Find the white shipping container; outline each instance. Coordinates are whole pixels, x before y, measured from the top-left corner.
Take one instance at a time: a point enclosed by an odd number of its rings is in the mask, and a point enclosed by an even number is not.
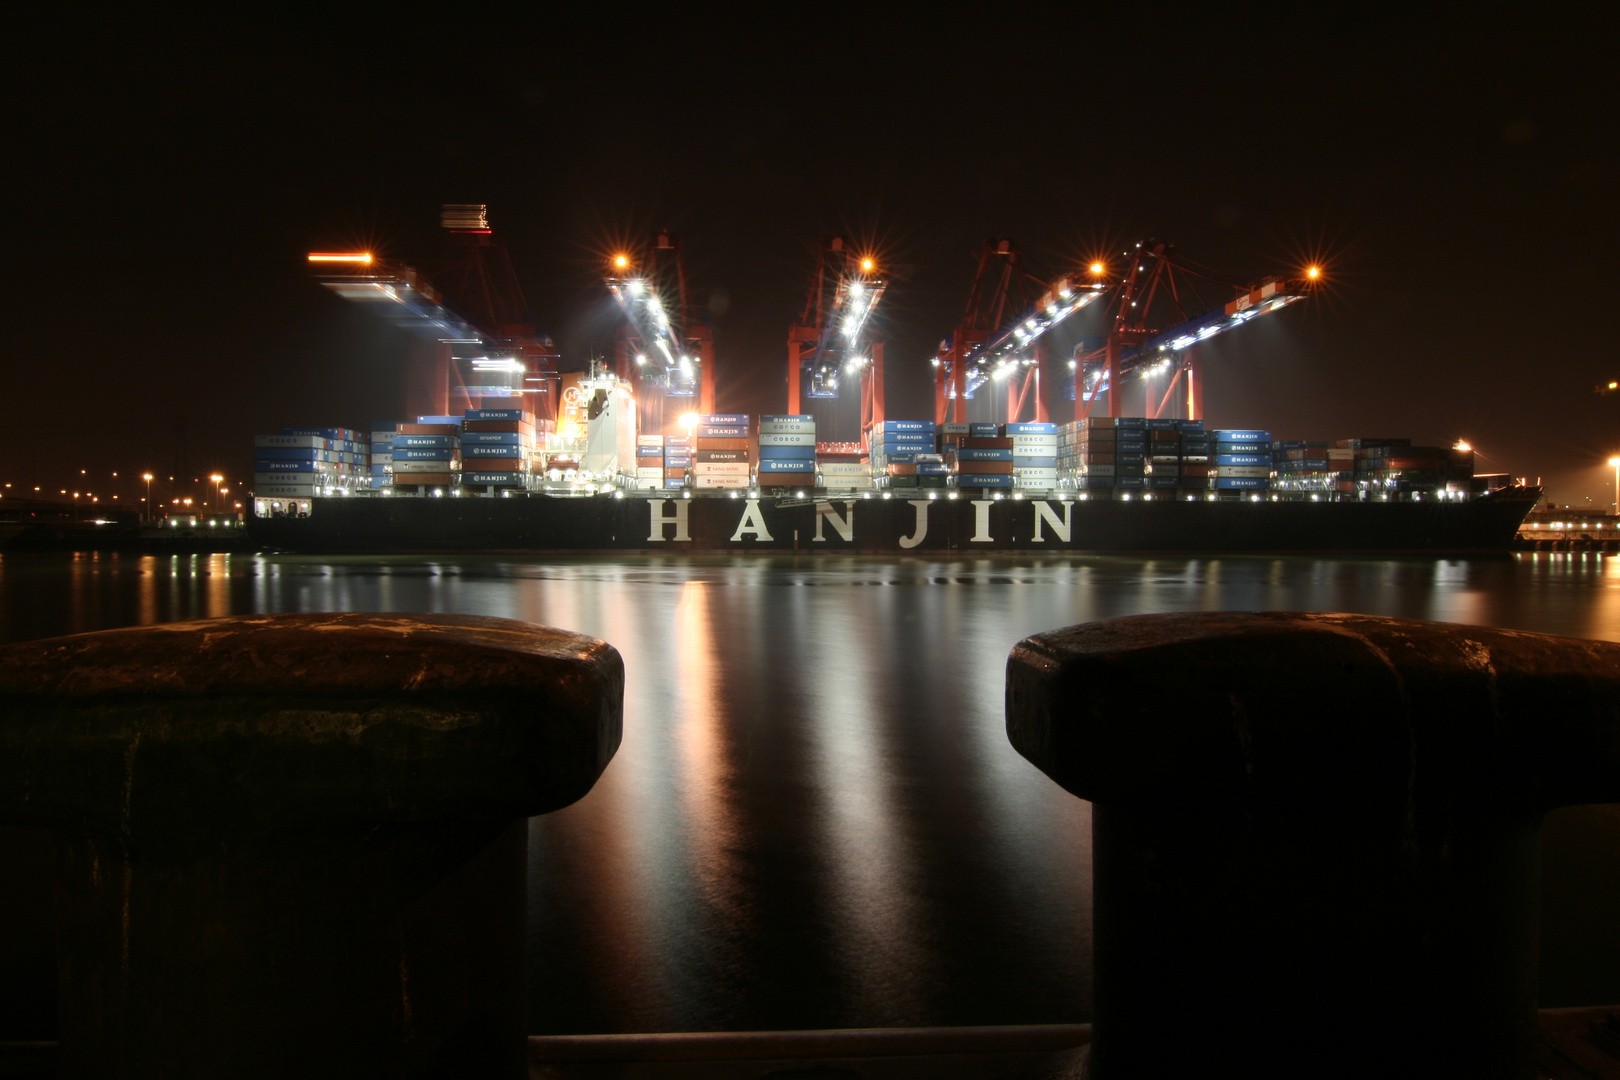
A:
[[[1247,478],[1268,478],[1271,474],[1271,468],[1264,466],[1217,466],[1216,475],[1220,477]]]
[[[870,475],[870,465],[854,462],[826,462],[820,464],[819,468],[822,473],[826,475],[857,476]]]
[[[321,485],[332,481],[336,478],[313,472],[291,472],[289,473],[254,473],[254,482],[256,487],[266,485]]]
[[[301,498],[314,497],[323,493],[326,489],[317,486],[298,484],[271,484],[254,487],[254,495],[258,498]]]
[[[1049,450],[1055,453],[1057,445],[1057,434],[1032,434],[1030,435],[1011,435],[1015,454],[1022,450],[1031,449]]]
[[[461,464],[458,459],[449,461],[396,461],[392,463],[392,469],[395,474],[412,473],[436,473],[457,472],[461,471]]]
[[[268,435],[254,437],[254,447],[271,447],[317,449],[335,449],[331,441],[317,436],[294,436]]]
[[[1015,466],[1014,475],[1023,480],[1040,481],[1057,481],[1058,469],[1044,467],[1024,468]]]
[[[695,477],[694,484],[697,489],[745,489],[749,486],[747,474],[740,476],[706,476],[702,475]]]
[[[750,464],[744,460],[739,462],[695,462],[691,467],[692,474],[699,477],[712,476],[739,476],[746,479],[750,472]]]
[[[664,471],[663,467],[636,467],[634,476],[638,479],[663,479]]]
[[[788,420],[766,421],[762,420],[759,425],[759,433],[762,437],[767,434],[815,434],[816,426],[814,420]],[[797,444],[777,444],[781,445],[799,445]]]
[[[759,446],[814,446],[817,440],[813,429],[807,432],[797,433],[772,433],[762,431],[759,436]]]

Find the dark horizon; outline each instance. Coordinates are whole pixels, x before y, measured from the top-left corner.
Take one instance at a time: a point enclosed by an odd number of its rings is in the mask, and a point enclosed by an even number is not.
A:
[[[1153,234],[1241,281],[1323,263],[1325,294],[1202,347],[1210,424],[1271,428],[1279,439],[1398,435],[1426,444],[1469,439],[1481,470],[1544,478],[1558,503],[1610,502],[1620,438],[1620,397],[1594,394],[1620,364],[1581,319],[1611,293],[1618,115],[1603,50],[1612,19],[1506,8],[1457,20],[1433,13],[1386,24],[1317,12],[1248,26],[1220,11],[1176,20],[1032,10],[969,22],[891,14],[779,33],[767,18],[563,15],[551,23],[432,27],[262,24],[247,38],[222,25],[23,24],[12,41],[5,144],[11,152],[8,375],[16,404],[0,438],[0,483],[173,469],[181,445],[193,471],[248,478],[250,437],[286,425],[366,425],[398,416],[402,337],[309,281],[304,252],[360,245],[407,261],[432,259],[440,203],[485,202],[540,325],[573,368],[611,349],[611,312],[599,269],[613,249],[666,227],[682,235],[695,294],[713,315],[722,411],[781,412],[787,328],[802,306],[815,242],[832,233],[876,249],[892,281],[882,308],[890,416],[931,416],[931,355],[962,314],[979,244],[1007,235],[1053,273]]]

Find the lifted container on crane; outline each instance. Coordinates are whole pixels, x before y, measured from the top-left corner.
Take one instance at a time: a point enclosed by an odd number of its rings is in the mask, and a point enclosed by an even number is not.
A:
[[[376,305],[388,320],[433,344],[431,364],[406,377],[406,410],[412,414],[442,415],[496,399],[521,399],[523,407],[543,419],[556,418],[557,352],[550,339],[537,332],[504,247],[494,240],[483,204],[447,204],[440,215],[452,255],[433,273],[438,289],[413,267],[366,252],[310,253],[306,258],[317,282],[345,299]]]

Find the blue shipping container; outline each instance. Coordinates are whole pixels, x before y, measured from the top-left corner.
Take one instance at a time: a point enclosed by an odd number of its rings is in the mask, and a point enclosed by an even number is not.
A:
[[[766,445],[760,446],[759,451],[760,460],[806,460],[815,458],[815,448],[813,444],[796,446]]]

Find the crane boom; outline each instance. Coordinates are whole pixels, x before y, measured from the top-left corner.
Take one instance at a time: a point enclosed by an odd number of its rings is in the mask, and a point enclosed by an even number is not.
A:
[[[1175,327],[1158,333],[1134,347],[1123,349],[1120,354],[1120,373],[1128,371],[1141,364],[1161,359],[1240,326],[1252,319],[1306,298],[1312,288],[1308,278],[1292,279],[1272,277],[1241,293],[1233,301]]]

